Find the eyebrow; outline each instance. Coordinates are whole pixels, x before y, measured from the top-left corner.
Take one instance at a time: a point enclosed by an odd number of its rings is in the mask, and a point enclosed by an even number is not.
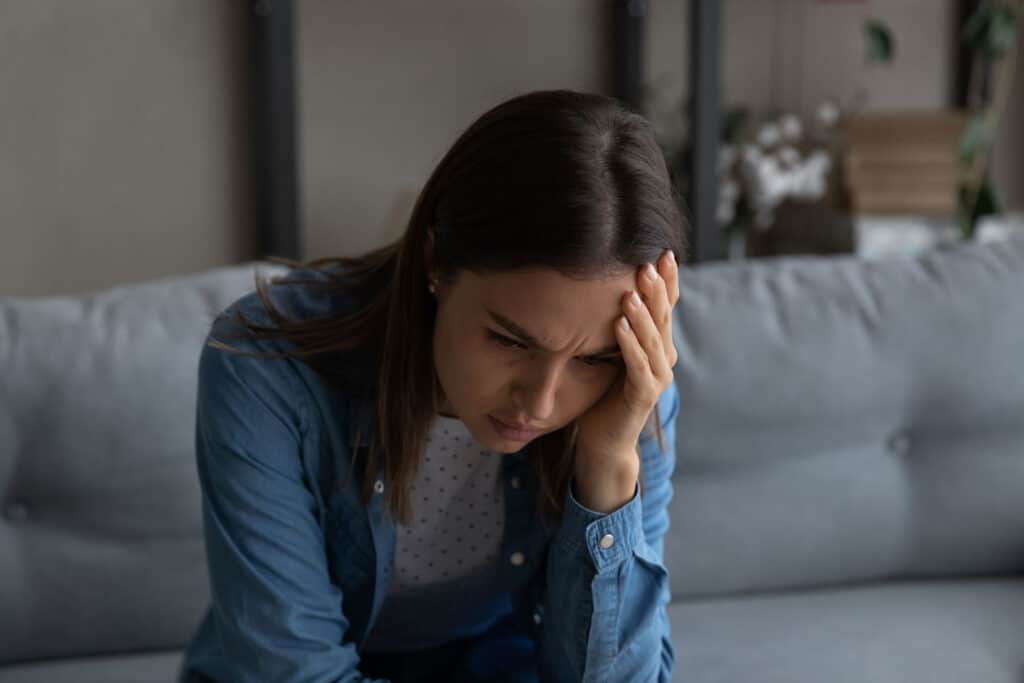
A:
[[[543,350],[548,351],[537,339],[520,326],[511,320],[494,311],[485,307],[485,311],[492,317],[495,322],[504,328],[508,332],[514,335],[523,341]],[[585,357],[595,359],[607,357],[612,357],[621,355],[621,351],[617,343],[584,355]]]

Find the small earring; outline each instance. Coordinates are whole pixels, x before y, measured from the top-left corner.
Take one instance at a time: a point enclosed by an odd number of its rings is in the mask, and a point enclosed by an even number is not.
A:
[[[428,284],[428,289],[431,294],[436,294],[436,289],[435,284],[432,282]]]

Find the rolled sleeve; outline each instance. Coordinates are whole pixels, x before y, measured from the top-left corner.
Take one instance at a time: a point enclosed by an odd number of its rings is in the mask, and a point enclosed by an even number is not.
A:
[[[605,515],[583,506],[573,494],[572,481],[567,485],[563,515],[552,541],[546,568],[546,583],[542,591],[543,626],[538,633],[538,664],[542,680],[593,683],[667,683],[673,671],[674,653],[666,608],[671,599],[667,572],[662,559],[663,537],[668,528],[668,504],[672,497],[672,478],[675,462],[675,423],[678,413],[678,391],[673,383],[658,400],[663,440],[661,445],[653,433],[642,433],[638,448],[645,493],[641,497],[639,480],[630,501]]]
[[[566,489],[566,503],[562,521],[554,542],[568,553],[586,553],[598,573],[613,567],[630,557],[636,545],[643,537],[643,506],[638,481],[635,485],[633,496],[627,503],[610,513],[599,513],[584,506],[573,496],[571,479]],[[601,545],[601,540],[610,536],[611,545],[606,548]]]

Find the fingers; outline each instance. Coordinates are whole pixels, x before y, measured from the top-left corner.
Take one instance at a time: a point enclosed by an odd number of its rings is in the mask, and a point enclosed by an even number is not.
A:
[[[653,382],[659,385],[665,384],[671,377],[671,370],[665,350],[662,331],[655,323],[651,311],[644,301],[630,293],[626,295],[623,304],[630,327],[630,332],[638,347],[638,352],[643,355],[642,362],[636,364],[637,371],[642,373],[636,376],[639,383]]]
[[[667,299],[669,303],[669,312],[663,332],[670,367],[674,367],[678,358],[673,342],[671,313],[678,301],[679,296],[678,266],[675,260],[674,252],[667,248],[659,260],[658,269],[663,281]]]
[[[671,315],[675,302],[678,298],[678,285],[677,268],[671,250],[666,250],[658,261],[657,268],[645,266],[640,268],[640,274],[637,279],[639,289],[661,336],[661,346],[669,368],[673,368],[677,360],[677,355],[673,344]],[[652,280],[648,277],[647,272],[653,272],[656,277]]]
[[[637,280],[638,289],[659,330],[667,323],[670,313],[670,307],[664,280],[653,265],[647,264],[639,269]]]
[[[658,261],[658,270],[665,283],[665,288],[668,295],[670,306],[674,307],[678,300],[679,295],[678,272],[678,268],[673,251],[667,248]]]
[[[638,269],[636,291],[627,293],[622,302],[623,315],[617,323],[615,332],[627,371],[627,378],[635,391],[641,392],[637,398],[643,402],[654,402],[673,379],[672,369],[678,360],[672,337],[671,313],[678,298],[678,271],[672,251],[667,250],[658,260],[657,266],[644,266]]]
[[[625,387],[625,396],[628,403],[632,404],[635,409],[646,410],[647,406],[657,400],[654,394],[653,386],[656,382],[649,364],[648,357],[628,320],[628,316],[620,316],[615,325],[615,332],[623,360],[626,367]]]

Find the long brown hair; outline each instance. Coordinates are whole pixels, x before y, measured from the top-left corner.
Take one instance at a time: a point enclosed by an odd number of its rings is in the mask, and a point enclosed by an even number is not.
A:
[[[546,267],[578,279],[605,277],[654,262],[666,248],[673,250],[677,263],[685,260],[686,244],[680,198],[669,180],[665,162],[648,122],[607,96],[562,90],[533,92],[513,98],[484,113],[457,140],[435,168],[419,195],[402,238],[358,257],[321,258],[303,263],[271,258],[294,268],[331,271],[327,280],[280,276],[271,283],[350,291],[359,285],[361,308],[347,315],[322,319],[292,320],[276,307],[265,283],[257,273],[255,286],[273,324],[260,326],[237,315],[247,334],[260,338],[285,337],[294,349],[283,353],[326,371],[325,355],[374,346],[370,390],[358,398],[376,410],[364,471],[374,473],[380,464],[388,481],[387,510],[405,525],[412,516],[409,488],[416,471],[428,430],[443,396],[433,364],[432,347],[436,302],[427,288],[429,274],[449,283],[462,270],[482,272]],[[551,522],[560,519],[572,466],[576,422],[537,439],[528,446],[529,470],[538,487],[538,512]],[[364,476],[361,489],[364,505],[373,494],[373,476]],[[651,412],[659,443],[664,448],[658,410]],[[211,340],[211,345],[235,351],[232,347]],[[428,248],[432,273],[427,272]]]

